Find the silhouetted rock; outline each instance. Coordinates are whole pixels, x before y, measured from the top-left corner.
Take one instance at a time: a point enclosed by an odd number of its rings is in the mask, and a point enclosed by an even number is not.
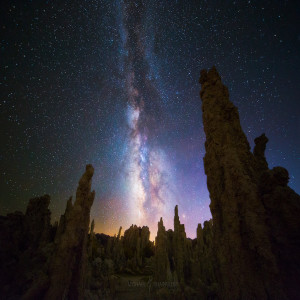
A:
[[[259,186],[259,196],[266,210],[265,220],[269,230],[269,235],[272,247],[272,251],[276,258],[276,262],[279,273],[282,286],[285,293],[289,299],[300,299],[299,279],[300,277],[300,226],[300,196],[287,186],[289,178],[288,171],[281,167],[275,167],[263,173],[260,179]]]
[[[26,235],[26,242],[28,246],[35,248],[40,245],[45,244],[49,242],[50,238],[51,224],[50,226],[51,213],[48,207],[50,203],[50,195],[43,195],[45,196],[34,198],[29,200],[29,203],[26,210],[25,219],[24,230],[27,234]]]
[[[120,226],[117,237],[117,238],[119,241],[121,237],[122,227],[122,226]]]
[[[254,143],[255,141],[255,146],[253,152],[254,157],[255,159],[257,172],[260,173],[264,171],[268,170],[268,164],[265,157],[265,153],[266,145],[268,141],[268,138],[264,135],[266,134],[263,134],[259,137],[255,138]]]
[[[180,282],[184,282],[186,277],[184,272],[188,265],[188,262],[189,258],[186,252],[186,235],[185,231],[184,224],[181,224],[179,219],[178,212],[178,207],[176,204],[175,208],[174,225],[174,229],[173,242],[175,270],[176,272],[177,278]]]
[[[129,229],[125,230],[123,239],[122,240],[124,251],[125,256],[127,260],[127,267],[133,271],[141,271],[141,269],[145,264],[145,260],[149,255],[149,251],[151,251],[151,242],[149,241],[150,233],[148,226],[138,227],[136,225],[132,225]]]
[[[5,217],[0,217],[0,284],[0,295],[4,298],[19,298],[22,296],[25,300],[27,295],[36,295],[36,290],[38,293],[47,285],[46,274],[48,263],[48,259],[51,255],[52,251],[51,245],[46,245],[53,239],[52,228],[50,222],[50,212],[48,208],[50,200],[49,195],[30,199],[26,210],[26,214],[19,212],[9,214]]]
[[[61,214],[60,220],[57,227],[55,238],[55,242],[57,245],[60,241],[61,237],[65,231],[66,224],[66,220],[68,217],[73,207],[72,201],[72,197],[70,197],[67,202],[65,213],[62,216]]]
[[[165,282],[171,280],[172,277],[171,274],[169,262],[168,252],[167,248],[168,242],[166,231],[163,222],[162,217],[158,223],[158,228],[157,235],[155,241],[155,279],[159,282]]]
[[[25,249],[24,229],[25,217],[23,213],[19,212],[14,212],[16,213],[11,213],[6,216],[1,216],[0,219],[0,295],[7,298],[16,292],[17,295],[19,291],[15,291],[18,285],[15,280],[17,276],[16,272],[18,267],[19,259]],[[13,283],[16,285],[12,287]]]
[[[90,230],[88,241],[88,256],[92,259],[94,259],[97,255],[97,242],[94,230],[95,224],[94,220],[92,220]]]
[[[45,297],[45,299],[59,299],[63,298],[74,299],[82,299],[84,294],[85,272],[87,261],[87,246],[90,217],[90,210],[94,199],[95,193],[91,191],[91,183],[94,170],[91,165],[86,165],[86,171],[81,178],[78,185],[75,202],[73,207],[69,201],[65,213],[64,230],[58,240],[49,271],[50,285]]]
[[[193,240],[186,237],[185,228],[180,222],[177,205],[175,209],[174,230],[166,230],[160,218],[155,244],[149,240],[150,232],[147,226],[140,227],[133,225],[121,236],[122,226],[115,237],[94,233],[95,221],[91,222],[89,232],[90,211],[95,195],[91,190],[91,183],[94,170],[91,165],[86,165],[86,170],[79,182],[74,205],[71,197],[67,202],[66,209],[59,222],[51,226],[48,195],[31,199],[25,213],[17,212],[0,217],[0,299],[130,299],[135,298],[138,291],[140,298],[170,299],[300,299],[299,285],[300,271],[300,198],[288,185],[289,175],[286,169],[277,166],[269,170],[265,155],[268,138],[263,134],[254,140],[255,146],[252,154],[249,144],[240,124],[238,110],[229,100],[229,94],[215,68],[208,71],[201,71],[200,79],[204,129],[206,134],[204,165],[211,202],[212,219],[197,226],[197,238]],[[131,289],[127,281],[147,283],[141,290]]]
[[[299,255],[300,251],[299,242],[299,196],[286,186],[288,175],[282,168],[268,171],[264,154],[267,138],[263,135],[255,140],[256,146],[252,154],[246,137],[241,128],[237,109],[229,100],[228,89],[222,84],[221,79],[214,66],[210,71],[202,70],[200,79],[204,129],[206,134],[204,166],[207,177],[207,184],[211,200],[210,206],[213,218],[213,236],[218,266],[219,297],[226,299],[293,299],[297,294],[297,287],[295,283],[295,278],[299,278]],[[280,249],[289,249],[285,253],[290,252],[291,258],[280,255]],[[274,232],[278,233],[278,243],[274,242]],[[290,269],[292,259],[296,265]],[[282,239],[285,232],[288,236]],[[282,205],[281,210],[277,209]]]
[[[218,284],[217,285],[216,271],[218,267],[217,261],[215,257],[214,241],[213,232],[213,225],[212,220],[208,221],[205,221],[202,229],[201,224],[198,224],[197,231],[196,247],[194,249],[195,256],[192,265],[192,273],[191,278],[192,286],[196,287],[201,297],[205,299],[209,299],[216,296]]]

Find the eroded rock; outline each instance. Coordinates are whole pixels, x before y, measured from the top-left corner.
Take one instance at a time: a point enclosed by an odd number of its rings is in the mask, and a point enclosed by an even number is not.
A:
[[[65,216],[64,225],[64,229],[60,237],[53,256],[49,272],[50,284],[44,299],[59,299],[63,298],[74,299],[82,299],[84,294],[85,274],[85,270],[87,262],[87,246],[90,217],[90,210],[94,200],[95,192],[91,190],[92,177],[94,172],[93,166],[87,164],[86,170],[79,182],[76,194],[76,199],[73,207],[68,201]]]
[[[254,155],[250,150],[249,144],[240,124],[238,110],[229,99],[228,89],[222,84],[221,79],[214,66],[210,71],[202,70],[200,80],[202,86],[200,94],[202,100],[203,122],[206,135],[204,164],[211,201],[210,206],[213,218],[213,236],[218,266],[219,296],[225,299],[292,299],[296,294],[296,286],[293,278],[299,274],[299,244],[292,241],[295,237],[299,242],[299,230],[295,230],[296,227],[300,228],[299,219],[299,196],[286,186],[288,178],[287,172],[282,168],[269,171],[264,155],[267,139],[264,134],[255,140]],[[289,249],[296,267],[289,269],[288,259],[279,254],[281,249]],[[274,242],[275,231],[278,235],[288,234],[289,238],[279,238],[280,242]]]

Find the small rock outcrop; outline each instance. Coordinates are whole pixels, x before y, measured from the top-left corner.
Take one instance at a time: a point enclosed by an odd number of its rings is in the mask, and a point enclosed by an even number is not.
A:
[[[255,141],[255,146],[253,151],[253,155],[254,155],[256,171],[258,174],[268,170],[268,164],[265,157],[265,153],[266,145],[268,141],[268,138],[264,135],[266,134],[262,134],[262,135],[256,138],[255,137],[254,143]]]
[[[28,247],[36,248],[41,245],[48,243],[50,240],[51,226],[50,221],[51,217],[51,213],[48,208],[50,203],[50,195],[43,195],[45,196],[34,198],[29,200],[29,203],[26,210],[25,217],[25,227],[24,229],[27,234],[26,241]]]
[[[122,241],[124,249],[124,253],[127,260],[127,265],[131,270],[136,271],[140,270],[144,266],[145,262],[145,258],[151,256],[151,252],[152,244],[149,240],[150,236],[150,232],[148,226],[139,227],[133,224],[129,229],[125,230],[123,239]]]

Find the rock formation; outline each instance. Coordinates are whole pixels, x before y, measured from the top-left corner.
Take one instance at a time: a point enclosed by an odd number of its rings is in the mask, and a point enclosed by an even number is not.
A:
[[[288,299],[300,299],[299,279],[300,277],[300,215],[300,197],[290,188],[287,185],[289,178],[287,170],[281,167],[276,167],[263,173],[259,180],[258,190],[259,196],[266,210],[265,219],[266,225],[269,231],[269,238],[271,242],[272,251],[276,259],[276,264],[280,278],[278,285],[281,284],[284,293]],[[273,284],[278,284],[274,280]]]
[[[132,225],[131,227],[124,232],[123,242],[124,252],[126,259],[128,260],[127,265],[131,270],[136,271],[141,269],[145,263],[145,258],[150,257],[152,252],[151,247],[151,242],[149,241],[150,233],[148,226],[138,227],[136,225]]]
[[[202,298],[206,299],[215,298],[218,286],[216,277],[217,263],[215,258],[213,230],[213,224],[212,220],[209,221],[205,221],[202,229],[202,224],[198,224],[197,233],[196,244],[194,248],[194,258],[192,266],[192,286],[196,287]]]
[[[268,170],[268,164],[266,160],[264,152],[265,152],[267,141],[268,143],[268,138],[264,135],[266,134],[263,134],[259,137],[255,138],[254,143],[255,141],[255,146],[253,152],[254,157],[255,161],[255,167],[257,174],[260,174],[265,171]]]
[[[95,221],[93,220],[92,220],[90,228],[89,238],[88,239],[88,256],[93,259],[96,257],[97,253],[97,243],[95,234],[94,229],[95,225]]]
[[[182,285],[182,286],[191,280],[193,248],[192,240],[187,238],[186,235],[184,225],[180,223],[178,212],[178,205],[175,206],[174,225],[174,231],[170,229],[166,233],[162,218],[158,224],[158,230],[155,245],[155,277],[161,280],[168,281],[172,281]],[[161,268],[161,263],[165,267],[163,272]]]
[[[210,71],[201,70],[200,82],[202,86],[200,94],[202,100],[203,122],[206,135],[204,164],[211,201],[210,206],[213,218],[213,228],[214,244],[218,265],[219,298],[230,299],[295,299],[297,288],[295,284],[295,278],[299,278],[299,231],[300,226],[299,219],[299,196],[287,187],[288,173],[284,168],[269,170],[264,155],[267,138],[263,135],[255,140],[254,154],[251,153],[249,144],[241,127],[237,108],[229,100],[228,89],[222,84],[221,79],[214,66]],[[291,260],[295,265],[291,267]]]
[[[158,228],[157,235],[155,241],[155,279],[159,282],[165,282],[171,280],[171,273],[170,269],[168,253],[167,244],[168,244],[166,231],[164,227],[162,217],[158,223]]]
[[[19,212],[0,218],[0,290],[1,298],[10,299],[83,299],[85,275],[85,269],[87,254],[87,246],[90,210],[94,197],[94,192],[91,192],[91,179],[94,171],[92,165],[87,165],[86,171],[80,180],[77,190],[74,206],[71,197],[67,203],[67,208],[58,225],[52,226],[50,222],[50,212],[48,208],[51,198],[47,195],[29,200],[25,215]]]
[[[50,240],[51,225],[50,223],[51,213],[48,207],[50,203],[50,198],[49,194],[44,196],[31,199],[30,200],[26,210],[25,219],[25,231],[27,234],[26,241],[29,247],[35,248],[41,245],[48,243]]]
[[[174,225],[174,231],[173,242],[174,256],[175,268],[178,280],[180,281],[184,281],[184,272],[185,254],[185,244],[186,236],[184,226],[183,224],[180,224],[180,222],[178,214],[178,208],[177,204],[175,208]]]
[[[53,228],[50,223],[50,212],[48,208],[50,201],[50,197],[47,195],[30,199],[25,215],[20,212],[9,214],[5,217],[0,217],[0,287],[0,295],[4,298],[10,299],[20,298],[22,294],[24,299],[28,299],[26,295],[35,295],[33,291],[40,290],[44,290],[47,286],[47,278],[46,274],[48,265],[48,259],[52,252],[52,247],[47,244],[53,240],[54,234]]]
[[[95,192],[91,192],[91,183],[94,170],[91,165],[86,165],[86,171],[81,178],[78,185],[74,206],[71,206],[71,202],[68,202],[65,217],[64,229],[60,236],[53,256],[49,273],[50,281],[50,285],[45,297],[45,299],[58,299],[62,298],[75,299],[82,299],[84,292],[84,277],[87,261],[87,248],[88,234],[90,219],[90,210],[94,200]]]
[[[30,200],[25,214],[17,212],[0,217],[0,297],[4,299],[129,299],[135,298],[168,299],[300,299],[299,285],[300,271],[300,197],[288,187],[289,175],[286,169],[278,166],[270,170],[264,154],[268,140],[264,134],[254,140],[255,146],[252,153],[246,137],[242,130],[237,109],[229,100],[229,94],[215,68],[208,71],[202,71],[200,79],[204,129],[206,136],[204,165],[211,202],[212,220],[198,225],[196,239],[192,240],[186,237],[185,228],[180,222],[177,205],[175,209],[174,230],[166,230],[160,218],[155,244],[149,240],[150,232],[147,226],[139,227],[133,224],[121,237],[122,226],[114,237],[94,232],[95,222],[91,223],[89,232],[90,211],[95,195],[91,190],[91,182],[94,170],[91,165],[86,165],[86,170],[79,182],[74,205],[71,197],[67,202],[66,209],[59,222],[51,226],[49,209],[50,197],[47,195]],[[127,282],[129,278],[145,285],[141,290],[131,289]]]
[[[178,207],[176,204],[175,209],[174,222],[173,247],[173,256],[175,271],[175,275],[174,279],[178,280],[179,282],[183,283],[187,281],[189,276],[191,265],[191,245],[190,241],[186,237],[185,228],[184,224],[181,224],[178,213]]]

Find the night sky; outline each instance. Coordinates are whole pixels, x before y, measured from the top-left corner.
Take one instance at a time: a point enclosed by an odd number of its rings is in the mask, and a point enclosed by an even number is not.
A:
[[[0,215],[17,210],[24,211],[29,198],[47,193],[51,195],[52,220],[57,220],[64,211],[68,197],[75,194],[78,181],[88,163],[92,163],[95,169],[93,184],[96,194],[91,216],[95,219],[97,232],[116,234],[121,224],[125,230],[132,224],[149,226],[153,238],[156,234],[158,220],[162,216],[167,228],[173,228],[174,205],[179,204],[180,221],[185,224],[187,236],[195,238],[197,224],[210,218],[209,199],[203,165],[205,137],[202,122],[199,79],[200,70],[215,65],[230,91],[230,98],[239,109],[242,126],[252,147],[254,138],[265,132],[269,139],[266,154],[270,168],[279,165],[288,169],[290,174],[290,187],[300,193],[300,144],[299,140],[300,124],[299,113],[300,59],[299,2],[295,1],[178,1],[172,0],[27,1],[8,1],[1,5],[0,20],[1,73],[0,78],[1,145],[0,156],[1,174]]]

